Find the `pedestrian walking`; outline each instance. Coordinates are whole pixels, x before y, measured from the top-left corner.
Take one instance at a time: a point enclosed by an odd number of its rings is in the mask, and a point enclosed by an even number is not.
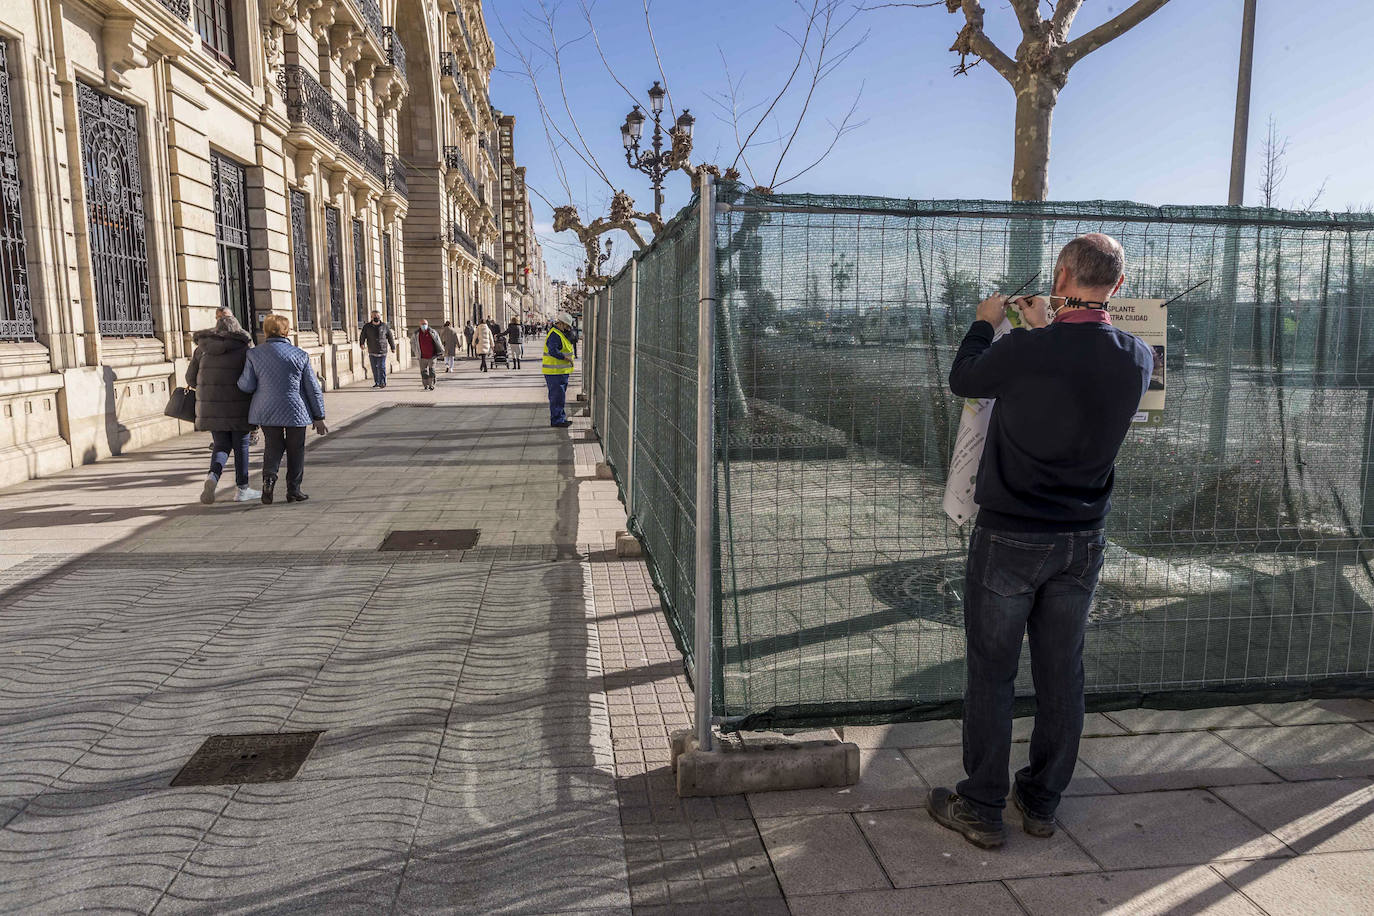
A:
[[[396,346],[394,336],[387,323],[383,321],[380,311],[373,310],[370,321],[361,326],[359,337],[359,345],[367,352],[374,381],[372,388],[386,388],[387,362],[390,353],[394,351]]]
[[[1010,302],[998,294],[982,302],[953,362],[949,382],[954,395],[967,398],[995,398],[974,492],[980,511],[970,539],[964,602],[968,666],[963,718],[963,763],[967,777],[953,790],[939,786],[929,792],[928,809],[934,819],[983,849],[1005,843],[1003,814],[1009,790],[1028,834],[1047,838],[1055,832],[1055,811],[1075,769],[1084,718],[1084,645],[1087,616],[1102,566],[1115,460],[1152,375],[1153,352],[1142,340],[1113,326],[1106,305],[1125,279],[1122,245],[1108,235],[1093,233],[1070,240],[1057,259],[1051,297],[1024,297],[1011,302],[1029,329],[1016,329],[994,343],[994,332]],[[1016,773],[1014,787],[1008,777],[1015,680],[1024,635],[1028,631],[1036,705],[1028,765]],[[1051,302],[1060,306],[1050,321]]]
[[[506,335],[510,348],[510,357],[513,368],[520,369],[520,361],[523,355],[523,339],[522,326],[516,318],[512,317],[506,330]]]
[[[475,349],[478,356],[481,360],[481,372],[488,372],[488,363],[487,356],[491,354],[494,342],[494,336],[488,323],[480,321],[475,330]]]
[[[445,373],[452,373],[458,352],[460,338],[451,321],[446,320],[440,332],[440,337],[444,347]]]
[[[319,436],[327,433],[322,390],[308,354],[289,342],[290,320],[286,315],[270,314],[263,319],[264,343],[249,352],[237,385],[240,390],[252,394],[248,421],[261,427],[264,444],[262,502],[268,505],[273,502],[280,464],[284,454],[287,462],[287,502],[302,502],[309,498],[302,491],[306,426],[312,425]]]
[[[474,341],[475,331],[472,321],[470,320],[465,323],[464,334],[466,342],[466,355],[472,359],[475,355]]]
[[[551,427],[567,428],[573,424],[567,417],[565,410],[567,387],[573,368],[572,344],[568,336],[571,331],[572,318],[567,312],[559,312],[545,341],[542,363],[542,370],[546,383],[550,408]]]
[[[261,493],[249,486],[249,448],[257,429],[249,421],[251,396],[238,389],[237,381],[242,373],[251,344],[251,337],[230,313],[219,318],[213,328],[197,331],[191,336],[195,347],[186,372],[186,386],[196,391],[195,410],[195,430],[211,432],[211,463],[199,501],[211,505],[215,500],[215,491],[230,454],[233,454],[236,490],[235,501],[243,502],[259,498]]]
[[[422,385],[425,390],[434,390],[436,381],[436,374],[434,368],[435,361],[443,356],[443,343],[438,333],[431,328],[427,320],[422,319],[421,324],[411,339],[412,351],[416,354],[419,363]]]

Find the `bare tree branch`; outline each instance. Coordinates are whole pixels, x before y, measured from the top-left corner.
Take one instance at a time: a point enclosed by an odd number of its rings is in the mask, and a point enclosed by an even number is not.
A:
[[[970,66],[966,61],[969,55],[985,60],[1009,83],[1014,83],[1016,75],[1016,63],[983,33],[984,10],[979,0],[962,0],[960,7],[965,17],[965,26],[959,33],[954,44],[950,50],[961,55],[961,63],[956,69],[956,74],[967,72]]]
[[[586,154],[584,161],[609,186],[614,189],[614,185],[599,164],[582,134],[577,120],[572,111],[563,74],[560,45],[558,43],[552,16],[544,0],[536,0],[543,14],[551,45],[550,51],[558,78],[558,83],[565,110],[571,123],[572,129]]]
[[[781,187],[809,172],[827,158],[841,139],[847,134],[864,126],[868,122],[850,123],[858,108],[862,95],[862,86],[852,105],[838,126],[831,124],[834,129],[834,134],[828,146],[817,158],[808,165],[789,177],[773,185],[773,191]]]
[[[1050,36],[1056,42],[1061,44],[1067,41],[1067,37],[1076,16],[1083,4],[1083,0],[1058,0],[1050,21]]]
[[[1016,16],[1019,24],[1024,34],[1032,34],[1040,28],[1042,22],[1038,9],[1038,0],[1007,0]]]
[[[607,72],[615,83],[622,89],[633,104],[640,105],[644,103],[634,94],[618,76],[607,59],[599,39],[599,35],[592,18],[591,5],[585,0],[579,0],[582,11],[598,54]]]
[[[752,129],[748,133],[743,144],[741,144],[731,168],[736,167],[749,147],[755,135],[785,96],[806,59],[806,44],[816,21],[816,14],[821,0],[814,0],[812,9],[807,21],[805,34],[796,59],[787,79]]]
[[[1167,4],[1170,0],[1138,0],[1134,4],[1113,18],[1062,47],[1057,55],[1060,63],[1066,70],[1083,57],[1125,33],[1140,23]]]

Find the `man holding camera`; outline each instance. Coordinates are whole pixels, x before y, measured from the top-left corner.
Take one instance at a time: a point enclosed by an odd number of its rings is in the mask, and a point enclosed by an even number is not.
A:
[[[974,492],[980,511],[970,540],[964,610],[967,645],[967,679],[963,723],[963,762],[967,777],[954,789],[932,788],[928,800],[931,817],[983,849],[1001,846],[1007,838],[1002,816],[1009,790],[1027,834],[1047,838],[1055,832],[1055,811],[1075,769],[1084,716],[1083,650],[1088,612],[1102,566],[1115,460],[1153,372],[1153,352],[1142,340],[1113,326],[1106,304],[1124,282],[1124,252],[1115,238],[1094,232],[1071,240],[1058,255],[1051,297],[990,297],[978,306],[976,319],[959,348],[949,377],[952,392],[964,398],[995,398]],[[1028,631],[1037,709],[1027,765],[1017,773],[1012,787],[1008,776],[1016,670]],[[1009,306],[1017,309],[1025,325],[994,341],[994,335]]]

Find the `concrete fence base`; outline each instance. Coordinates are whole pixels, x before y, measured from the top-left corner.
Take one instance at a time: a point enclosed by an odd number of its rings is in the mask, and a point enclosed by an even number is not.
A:
[[[682,730],[672,735],[672,765],[677,777],[677,792],[680,797],[720,796],[754,792],[849,786],[859,781],[860,755],[857,744],[835,740],[792,741],[780,737],[776,740],[735,742],[719,741],[713,751],[699,751],[694,731]]]

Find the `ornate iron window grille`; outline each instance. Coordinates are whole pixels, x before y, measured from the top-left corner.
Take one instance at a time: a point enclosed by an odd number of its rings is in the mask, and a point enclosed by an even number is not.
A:
[[[344,326],[344,313],[345,309],[343,279],[341,243],[340,211],[334,207],[327,206],[325,210],[328,276],[330,288],[330,306],[331,328],[341,330]]]
[[[136,109],[81,82],[77,86],[91,262],[97,303],[99,333],[106,336],[152,336],[154,332],[148,275],[141,153]]]
[[[191,8],[190,0],[160,0],[162,6],[179,19],[186,22],[190,18]]]
[[[313,330],[315,326],[313,294],[313,261],[311,244],[308,201],[305,193],[292,189],[290,193],[292,252],[297,330]]]
[[[22,200],[12,107],[9,98],[8,43],[0,39],[0,291],[0,340],[33,340],[35,332],[27,273],[27,254],[22,215]]]
[[[251,302],[252,294],[251,265],[246,195],[246,170],[238,164],[218,154],[211,153],[211,172],[216,220],[216,233],[221,305],[230,310],[246,329],[253,329]]]
[[[452,52],[445,51],[441,51],[439,55],[440,63],[440,75],[457,79],[460,73],[455,56]]]
[[[352,221],[353,266],[354,272],[355,300],[360,328],[368,319],[368,307],[366,265],[366,250],[364,226],[362,220],[355,217]]]
[[[403,79],[408,79],[406,69],[406,54],[404,46],[392,26],[384,27],[386,51],[389,64],[400,74]]]
[[[382,237],[383,279],[383,288],[385,313],[385,319],[388,325],[394,325],[394,300],[392,250],[391,236],[390,232],[383,232]]]

